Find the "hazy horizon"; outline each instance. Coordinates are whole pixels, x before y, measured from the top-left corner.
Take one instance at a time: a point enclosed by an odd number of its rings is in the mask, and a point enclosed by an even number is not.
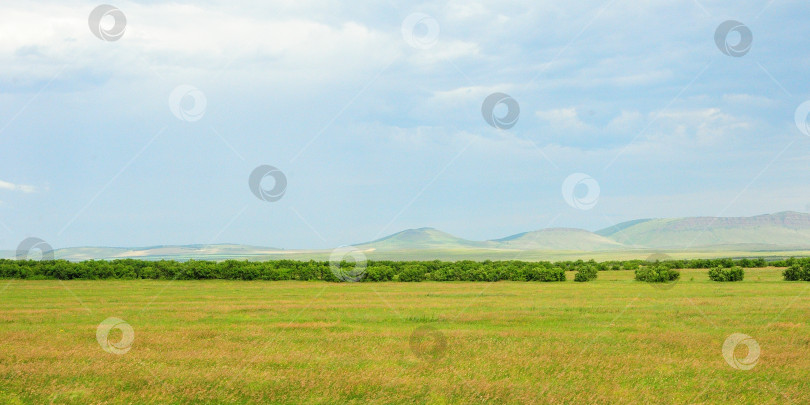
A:
[[[486,237],[482,239],[469,238],[463,235],[459,235],[431,226],[423,226],[412,228],[400,229],[374,239],[352,242],[340,246],[351,246],[364,245],[380,241],[411,231],[433,230],[445,233],[453,237],[474,242],[490,242],[504,240],[517,236],[534,232],[544,231],[565,230],[584,231],[592,234],[596,234],[602,231],[608,231],[620,225],[658,220],[667,220],[708,218],[719,219],[725,218],[730,219],[748,219],[763,216],[774,216],[780,214],[793,213],[803,215],[810,215],[810,213],[795,211],[782,211],[780,212],[741,217],[717,217],[705,216],[670,218],[639,218],[621,222],[597,229],[589,229],[569,227],[550,227],[526,230],[507,235],[498,235]],[[200,246],[213,245],[250,246],[261,248],[308,251],[306,250],[331,250],[338,246],[331,246],[323,248],[297,247],[284,247],[238,243],[227,241],[219,241],[211,243],[165,244],[125,245],[94,245],[72,246],[50,246],[50,244],[39,246],[35,249],[51,249],[57,250],[61,249],[82,248],[88,247],[136,249],[163,246]],[[697,226],[704,232],[710,232],[712,228]],[[13,252],[13,249],[2,248],[0,251]],[[38,237],[29,237],[26,241],[38,240]],[[748,253],[756,255],[755,250]],[[789,251],[797,248],[788,248]],[[588,254],[587,250],[581,253]],[[643,248],[642,245],[635,248]]]

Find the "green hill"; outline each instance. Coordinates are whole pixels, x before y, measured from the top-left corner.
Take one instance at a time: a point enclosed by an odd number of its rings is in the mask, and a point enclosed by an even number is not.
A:
[[[136,259],[158,260],[162,259],[173,260],[203,259],[214,260],[220,260],[232,258],[248,258],[256,256],[279,253],[280,249],[234,244],[214,244],[210,245],[166,245],[137,248],[93,247],[85,247],[58,249],[54,251],[55,258],[76,261],[95,259],[102,259],[106,260],[131,258]]]
[[[374,241],[356,245],[359,248],[367,249],[372,248],[378,250],[402,250],[425,249],[452,249],[475,248],[484,248],[489,247],[490,243],[484,242],[472,241],[460,238],[433,228],[421,228],[417,229],[410,229],[399,232]]]
[[[504,248],[526,250],[554,250],[577,251],[592,251],[615,250],[626,247],[620,243],[610,239],[585,230],[568,228],[554,228],[522,233],[492,241],[500,248]]]
[[[628,221],[611,226],[595,232],[594,233],[601,236],[609,236],[622,231],[627,228],[639,224],[653,220],[651,219],[639,219],[635,220]]]
[[[602,259],[621,258],[644,258],[652,252],[665,251],[669,254],[687,257],[757,256],[774,256],[803,255],[810,250],[810,214],[794,212],[781,213],[748,217],[701,217],[658,219],[644,219],[625,222],[594,232],[578,229],[562,228],[546,229],[521,233],[495,240],[475,241],[460,238],[433,228],[408,229],[370,242],[354,245],[371,259],[444,260],[510,260],[516,258],[535,260],[590,258]],[[237,259],[262,260],[277,259],[328,260],[333,249],[307,250],[288,250],[265,247],[231,244],[212,245],[156,246],[136,248],[106,247],[81,247],[55,249],[55,258],[75,261],[97,259],[107,260],[129,258],[152,260],[168,259],[173,260],[214,260]],[[0,251],[1,258],[14,258],[14,250]]]
[[[780,212],[782,213],[745,217],[700,217],[645,220],[641,222],[631,221],[595,232],[627,246],[647,248],[686,249],[704,248],[723,249],[767,250],[772,249],[804,249],[810,247],[810,215],[796,212]]]

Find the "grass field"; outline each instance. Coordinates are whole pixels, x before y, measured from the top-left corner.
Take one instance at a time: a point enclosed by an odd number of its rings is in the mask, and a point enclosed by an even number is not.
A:
[[[42,281],[0,280],[0,403],[335,403],[669,403],[810,403],[810,283],[782,282],[779,268],[748,269],[743,283],[716,283],[709,281],[705,270],[683,270],[681,281],[668,290],[633,281],[631,271],[601,272],[595,282],[566,283],[364,283],[192,281]],[[722,346],[732,333],[747,333],[762,347],[756,365],[750,370],[733,369],[724,359]],[[98,325],[111,316],[125,320],[135,334],[128,352],[118,355],[105,351],[97,340]],[[113,344],[126,337],[121,329],[113,329],[108,337]],[[744,344],[734,352],[737,359],[747,356]]]

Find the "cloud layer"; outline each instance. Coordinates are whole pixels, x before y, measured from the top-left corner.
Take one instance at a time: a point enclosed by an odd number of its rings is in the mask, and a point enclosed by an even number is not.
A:
[[[284,247],[322,247],[359,242],[407,227],[433,226],[472,239],[554,226],[598,228],[641,216],[744,215],[804,208],[810,200],[806,193],[809,139],[795,127],[794,112],[810,95],[803,73],[810,65],[807,49],[806,4],[799,2],[700,2],[664,1],[645,4],[614,2],[570,4],[548,1],[353,2],[350,7],[335,1],[123,2],[114,4],[126,15],[127,29],[119,41],[105,42],[89,32],[88,15],[99,4],[76,0],[62,2],[10,0],[0,6],[0,168],[0,218],[8,227],[0,232],[0,244],[11,248],[26,235],[38,235],[55,246],[235,242]],[[264,163],[281,169],[289,182],[284,199],[270,205],[254,198],[246,183],[251,170]],[[751,51],[740,59],[722,54],[714,42],[715,27],[732,17],[747,24],[755,36]],[[586,173],[600,183],[599,203],[586,212],[568,206],[561,194],[562,181],[573,173]],[[482,116],[482,101],[498,91],[518,101],[521,113],[515,126],[505,131],[491,127]],[[197,121],[179,120],[177,110],[194,106],[189,97],[170,108],[170,94],[181,85],[204,94],[205,108]],[[403,33],[403,22],[415,14],[420,22]]]

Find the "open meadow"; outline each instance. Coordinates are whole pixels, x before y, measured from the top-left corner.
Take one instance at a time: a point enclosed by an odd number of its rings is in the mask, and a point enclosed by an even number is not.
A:
[[[0,280],[0,403],[358,403],[726,403],[810,403],[810,283],[783,281],[780,268],[748,269],[742,283],[709,282],[706,270],[683,270],[680,281],[666,289],[633,280],[633,271],[600,271],[598,280],[576,284],[570,271],[566,282],[503,282],[341,283],[285,281],[51,280]],[[735,332],[751,336],[736,347],[723,345]]]
[[[512,1],[147,0],[1,0],[0,11],[0,405],[78,404],[356,404],[810,404],[810,169],[810,1],[739,0],[651,1]]]

